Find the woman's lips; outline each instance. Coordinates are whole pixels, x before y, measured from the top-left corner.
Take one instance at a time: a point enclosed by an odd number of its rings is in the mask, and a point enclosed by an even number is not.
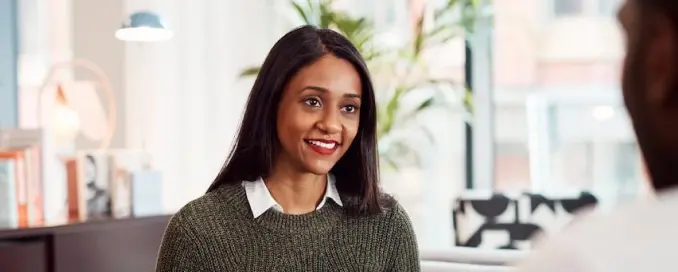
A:
[[[309,139],[304,139],[305,143],[313,150],[318,153],[322,155],[330,155],[334,153],[338,148],[341,145],[337,142],[332,140]]]

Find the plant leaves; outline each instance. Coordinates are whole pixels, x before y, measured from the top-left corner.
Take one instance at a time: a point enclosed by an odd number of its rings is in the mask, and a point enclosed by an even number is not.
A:
[[[313,24],[310,19],[309,14],[308,16],[307,11],[302,8],[300,4],[293,0],[290,0],[290,2],[297,14],[302,20],[305,24],[309,25]]]
[[[435,97],[430,97],[421,103],[416,107],[415,112],[419,112],[424,111],[428,109],[432,106],[433,106],[435,101]]]
[[[336,30],[352,42],[362,55],[373,76],[375,91],[380,101],[377,105],[377,131],[380,147],[380,158],[390,167],[398,168],[400,165],[421,163],[417,147],[412,145],[399,133],[404,129],[410,129],[406,125],[416,121],[418,115],[438,106],[448,107],[446,98],[449,94],[449,89],[455,92],[466,116],[473,116],[473,99],[472,92],[459,84],[450,79],[438,79],[430,78],[428,63],[423,58],[427,49],[444,44],[453,39],[473,32],[481,4],[480,0],[446,0],[444,5],[434,10],[432,14],[434,25],[432,29],[424,29],[424,23],[428,14],[423,12],[416,20],[414,32],[409,35],[406,46],[395,48],[379,48],[375,41],[377,30],[371,18],[362,16],[355,16],[344,11],[333,9],[333,0],[290,0],[290,4],[298,18],[305,24]],[[434,90],[435,94],[422,101],[413,108],[403,108],[403,99],[410,93],[417,92],[424,89]],[[260,71],[260,67],[248,67],[240,72],[240,77],[256,76]],[[421,133],[433,143],[434,137],[430,130],[424,126],[414,123]]]

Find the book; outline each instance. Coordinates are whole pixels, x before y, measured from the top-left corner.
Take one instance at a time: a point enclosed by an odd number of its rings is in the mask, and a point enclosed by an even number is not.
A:
[[[25,196],[17,196],[21,199],[26,198],[27,219],[29,226],[39,226],[44,225],[48,207],[52,207],[45,200],[50,195],[56,195],[57,191],[52,187],[46,189],[44,180],[47,175],[45,169],[48,156],[45,152],[46,143],[44,141],[43,130],[37,129],[4,128],[0,130],[0,151],[7,152],[4,157],[13,157],[12,152],[21,152],[21,161],[19,167],[23,168],[22,173],[15,173],[15,176],[24,184],[16,184],[25,192]],[[53,180],[51,184],[56,184],[57,180]]]
[[[3,216],[7,218],[7,223],[6,227],[10,228],[29,227],[28,205],[28,198],[26,176],[26,172],[24,153],[20,151],[0,151],[0,160],[4,161],[5,163],[7,188],[14,188],[14,192],[6,191],[5,194],[10,196],[6,199],[3,199],[0,206],[6,207],[2,210],[7,210],[7,214]],[[8,218],[11,216],[16,216],[13,218]]]
[[[110,182],[112,205],[112,215],[117,218],[132,216],[132,173],[149,168],[150,154],[140,150],[110,150],[110,167],[111,175]]]
[[[81,195],[80,182],[78,174],[78,162],[76,158],[65,158],[64,162],[66,170],[67,190],[67,221],[78,221],[84,218],[86,213],[83,210],[82,214],[80,211]]]
[[[15,169],[16,162],[12,159],[0,159],[0,228],[19,228],[19,208],[17,196],[16,167]]]

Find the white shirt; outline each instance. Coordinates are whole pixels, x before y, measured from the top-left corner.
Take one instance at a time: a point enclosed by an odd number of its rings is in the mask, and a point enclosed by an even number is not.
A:
[[[678,256],[675,249],[678,242],[678,190],[674,190],[661,194],[655,199],[643,200],[606,214],[591,214],[579,219],[563,231],[550,237],[518,265],[518,272],[642,272],[678,271]]]
[[[270,193],[262,178],[260,178],[253,182],[245,181],[242,184],[245,189],[247,198],[254,218],[256,218],[268,210],[272,208],[279,212],[283,211],[281,204],[277,203]],[[324,206],[328,198],[332,200],[341,207],[343,205],[335,185],[335,179],[333,175],[327,174],[327,184],[325,194],[321,201],[316,208],[316,211]]]

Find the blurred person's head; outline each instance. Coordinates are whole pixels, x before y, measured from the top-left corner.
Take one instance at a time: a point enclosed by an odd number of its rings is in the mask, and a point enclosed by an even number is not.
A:
[[[241,125],[232,151],[226,164],[211,186],[210,191],[222,184],[256,180],[260,177],[266,178],[276,169],[319,175],[334,174],[338,191],[347,199],[346,207],[361,213],[371,213],[380,211],[379,199],[376,124],[376,102],[370,75],[361,55],[348,39],[331,30],[305,26],[288,32],[273,46],[260,70],[250,93]]]
[[[619,11],[619,18],[627,37],[627,55],[624,63],[623,80],[623,90],[624,100],[634,126],[639,144],[643,153],[649,175],[656,190],[662,190],[678,184],[678,125],[678,0],[627,0]]]

